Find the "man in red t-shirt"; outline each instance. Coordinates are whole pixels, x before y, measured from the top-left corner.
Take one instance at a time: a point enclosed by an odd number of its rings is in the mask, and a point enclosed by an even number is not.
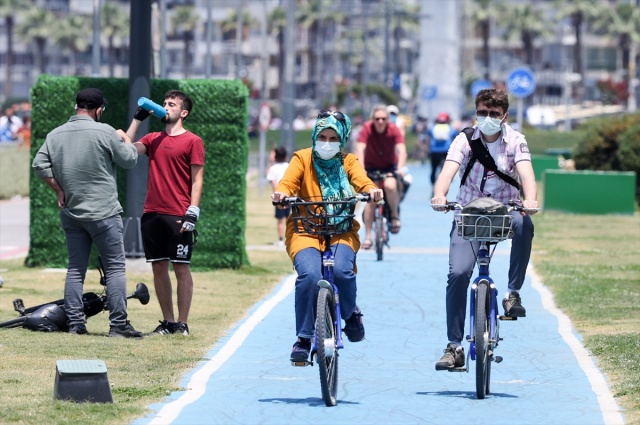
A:
[[[390,208],[390,215],[389,232],[398,234],[401,224],[399,217],[400,188],[398,180],[402,178],[403,169],[406,162],[407,155],[404,137],[398,127],[390,121],[386,105],[378,105],[373,108],[370,120],[364,124],[358,136],[356,151],[359,161],[368,173],[378,171],[382,173],[390,173],[390,178],[384,179],[384,197]],[[365,207],[363,218],[365,226],[365,240],[362,245],[362,249],[368,249],[372,246],[371,233],[375,207],[375,203],[368,203]]]
[[[147,154],[149,158],[148,188],[141,223],[141,230],[146,260],[151,263],[154,277],[154,285],[163,316],[161,323],[152,333],[162,335],[173,334],[190,335],[187,323],[193,292],[193,281],[190,269],[190,262],[194,240],[193,234],[200,211],[199,206],[203,186],[204,148],[202,139],[184,128],[183,123],[190,113],[193,103],[189,96],[177,90],[171,90],[166,93],[163,105],[168,114],[161,120],[165,123],[165,131],[148,133],[135,143],[139,155]],[[141,122],[149,116],[148,111],[139,107],[126,134],[133,140]],[[177,285],[178,321],[174,315],[171,280],[169,273],[169,261],[173,264]]]

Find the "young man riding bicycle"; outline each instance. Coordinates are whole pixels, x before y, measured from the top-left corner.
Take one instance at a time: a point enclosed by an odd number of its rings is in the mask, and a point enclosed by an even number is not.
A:
[[[389,114],[386,105],[376,105],[373,110],[370,121],[366,122],[359,133],[356,148],[356,153],[361,164],[368,173],[378,171],[382,173],[389,173],[389,177],[384,180],[385,201],[389,206],[391,214],[389,226],[389,231],[394,234],[400,231],[401,224],[399,216],[399,206],[402,190],[402,183],[397,181],[403,177],[407,154],[404,137],[398,127],[389,120]],[[365,240],[362,245],[362,249],[369,249],[372,245],[371,235],[375,204],[367,204],[364,211],[363,218],[365,226]]]
[[[525,137],[507,124],[509,103],[507,94],[497,89],[486,89],[479,92],[475,100],[478,125],[473,127],[473,133],[470,138],[463,132],[456,137],[449,150],[441,172],[434,187],[434,195],[431,202],[435,210],[444,210],[434,205],[443,205],[447,203],[446,197],[453,179],[459,170],[462,182],[456,200],[462,206],[479,197],[490,197],[505,204],[512,200],[527,208],[538,208],[537,195],[537,186]],[[464,366],[465,358],[461,344],[464,331],[468,288],[475,264],[475,254],[479,243],[466,241],[457,233],[454,220],[450,237],[449,270],[446,294],[447,327],[448,343],[443,356],[436,364],[436,370],[448,370]],[[508,289],[503,304],[506,316],[525,317],[527,312],[522,304],[519,292],[523,284],[530,256],[534,227],[530,217],[524,213],[512,212],[513,222],[513,236],[508,277]],[[476,158],[470,144],[471,139],[480,141],[485,152],[493,158],[497,169],[485,168],[487,161]],[[520,185],[525,199],[520,200],[520,188],[515,185]],[[533,214],[535,210],[527,213]]]

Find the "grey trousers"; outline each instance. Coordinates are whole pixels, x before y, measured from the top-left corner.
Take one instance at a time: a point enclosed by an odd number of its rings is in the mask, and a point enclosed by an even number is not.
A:
[[[76,220],[61,212],[60,216],[62,226],[65,232],[69,263],[65,281],[64,298],[68,325],[80,324],[85,322],[82,299],[84,282],[89,261],[92,243],[95,243],[101,258],[104,269],[109,316],[111,326],[121,326],[125,324],[127,317],[127,296],[125,266],[125,257],[123,239],[123,225],[121,217],[117,215],[96,221],[82,221]]]
[[[461,342],[463,338],[465,322],[468,288],[476,263],[476,255],[480,243],[476,241],[471,242],[463,239],[457,232],[454,221],[450,236],[449,265],[448,283],[446,291],[447,334],[450,342]],[[511,212],[514,234],[511,242],[510,265],[508,276],[508,290],[519,290],[523,285],[530,257],[534,232],[534,227],[530,216],[523,216],[518,212]],[[500,280],[494,278],[496,283]]]

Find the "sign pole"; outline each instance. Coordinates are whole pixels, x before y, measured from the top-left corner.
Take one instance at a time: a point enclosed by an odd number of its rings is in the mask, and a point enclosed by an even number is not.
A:
[[[270,126],[271,120],[272,119],[270,106],[268,102],[264,102],[260,107],[258,119],[260,129],[259,134],[258,176],[258,184],[259,192],[262,193],[265,184],[266,166],[265,168],[266,160],[266,133]]]
[[[522,128],[523,114],[523,109],[524,105],[523,98],[518,96],[517,101],[517,105],[518,109],[517,114],[517,121],[518,131],[522,132],[523,126]]]

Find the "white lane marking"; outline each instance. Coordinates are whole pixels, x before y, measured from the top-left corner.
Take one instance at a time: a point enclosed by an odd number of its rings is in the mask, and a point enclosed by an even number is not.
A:
[[[592,356],[578,339],[573,331],[573,327],[570,320],[555,304],[552,293],[544,284],[540,278],[536,273],[532,264],[530,263],[528,271],[532,279],[532,286],[541,295],[543,307],[558,319],[558,329],[559,333],[573,352],[577,360],[579,365],[584,372],[591,384],[591,388],[596,395],[605,424],[610,425],[624,425],[624,419],[619,407],[612,394],[605,378],[594,362]]]
[[[236,331],[229,339],[225,345],[202,367],[198,371],[194,373],[187,385],[187,391],[176,400],[167,404],[161,409],[153,420],[149,422],[149,425],[164,425],[171,424],[178,416],[184,407],[196,401],[205,394],[206,385],[211,375],[225,363],[242,344],[252,331],[267,315],[274,307],[288,296],[293,290],[296,276],[295,274],[288,277],[278,292],[264,302]]]

